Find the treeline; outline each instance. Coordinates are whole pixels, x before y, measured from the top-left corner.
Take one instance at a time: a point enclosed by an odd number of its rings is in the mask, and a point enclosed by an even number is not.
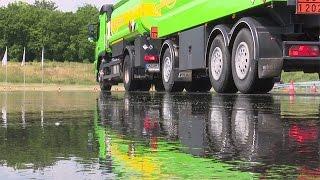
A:
[[[63,12],[59,10],[58,11],[55,2],[43,0],[36,0],[34,4],[29,4],[21,2],[12,3],[5,7],[0,7],[0,59],[2,56],[7,45],[8,48],[9,60],[13,61],[22,60],[23,48],[26,47],[27,53],[27,61],[37,60],[41,59],[41,50],[43,46],[45,49],[45,59],[57,61],[75,61],[79,62],[86,61],[93,61],[94,53],[94,44],[88,42],[87,37],[88,36],[87,29],[88,24],[97,22],[98,18],[98,10],[95,6],[87,5],[81,7],[75,12]]]

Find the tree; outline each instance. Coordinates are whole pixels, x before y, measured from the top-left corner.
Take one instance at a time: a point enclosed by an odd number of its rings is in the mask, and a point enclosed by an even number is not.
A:
[[[95,23],[98,19],[99,12],[96,7],[89,5],[80,8],[75,12],[64,12],[57,10],[57,7],[53,1],[38,1],[31,5],[21,2],[12,3],[5,7],[0,8],[0,49],[4,49],[5,45],[9,47],[9,54],[12,59],[21,60],[23,50],[23,46],[27,48],[28,60],[39,60],[41,57],[41,50],[44,45],[46,53],[46,59],[60,61],[81,61],[88,60],[93,61],[94,53],[94,44],[87,41],[87,28],[88,24]]]
[[[36,0],[34,4],[35,7],[42,9],[50,10],[52,11],[57,9],[58,7],[55,2],[48,0],[50,1],[44,0]]]

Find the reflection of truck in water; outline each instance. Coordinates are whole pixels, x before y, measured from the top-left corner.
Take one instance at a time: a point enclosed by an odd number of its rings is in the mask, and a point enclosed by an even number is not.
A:
[[[260,177],[283,177],[283,173],[293,178],[302,173],[307,173],[320,167],[319,161],[320,157],[318,153],[320,147],[318,142],[319,134],[319,125],[316,119],[308,118],[314,114],[307,115],[303,118],[287,120],[287,116],[281,112],[281,101],[271,96],[216,96],[208,94],[184,96],[179,96],[167,94],[140,94],[130,93],[122,97],[114,98],[118,95],[101,96],[104,105],[99,108],[104,111],[100,112],[102,118],[106,113],[115,112],[106,119],[101,119],[107,126],[108,132],[116,133],[113,143],[121,142],[126,144],[128,151],[133,152],[148,159],[151,151],[152,158],[157,157],[155,162],[161,165],[157,168],[180,169],[179,176],[187,172],[180,170],[186,168],[202,171],[209,170],[204,167],[212,167],[213,162],[209,159],[219,160],[218,162],[227,161],[226,167],[231,166],[234,170],[240,167],[241,171],[258,172]],[[190,158],[189,163],[183,164],[186,157]],[[200,160],[204,164],[197,164]],[[232,166],[236,163],[237,167]],[[171,160],[165,162],[168,158]]]
[[[264,93],[270,91],[274,84],[274,78],[280,77],[282,70],[289,71],[303,71],[309,73],[320,73],[320,45],[319,41],[320,27],[320,0],[311,1],[295,0],[231,0],[227,1],[211,0],[194,1],[190,0],[121,0],[114,5],[104,5],[101,9],[96,33],[93,25],[89,26],[90,39],[96,42],[95,62],[96,76],[102,90],[110,90],[112,86],[122,82],[127,91],[148,91],[153,83],[158,91],[164,90],[169,92],[186,90],[190,92],[199,91],[203,92],[208,91],[213,87],[218,93],[230,93],[238,91],[245,93],[260,92]]]
[[[164,104],[174,101],[173,97],[167,94],[154,95],[146,94],[127,94],[122,97],[101,94],[99,102],[99,115],[95,120],[95,130],[100,145],[102,157],[106,158],[108,162],[112,162],[112,173],[117,174],[117,177],[124,178],[152,179],[155,178],[165,179],[170,178],[192,179],[196,178],[207,179],[235,177],[242,179],[252,179],[252,174],[246,172],[234,171],[230,165],[220,162],[213,162],[201,157],[195,157],[193,153],[187,153],[182,149],[186,148],[178,141],[178,137],[181,133],[185,135],[185,132],[178,132],[178,123],[177,119],[180,113],[178,112],[179,106],[172,106],[169,104]],[[191,138],[196,141],[198,136],[195,133]],[[106,113],[111,114],[111,116],[105,116]],[[150,107],[150,102],[155,103]]]

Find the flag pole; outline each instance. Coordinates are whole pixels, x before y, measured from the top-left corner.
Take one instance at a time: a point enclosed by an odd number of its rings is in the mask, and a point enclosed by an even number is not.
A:
[[[24,92],[26,89],[26,83],[25,70],[25,65],[26,53],[26,49],[24,46],[24,51],[23,58],[22,62],[23,61],[22,63],[24,75]]]
[[[26,89],[26,82],[25,71],[25,67],[23,67],[24,71],[24,92]]]
[[[44,130],[43,125],[44,127],[44,45],[42,48],[42,56],[41,60],[42,72],[42,85],[41,100],[41,124],[42,130]]]
[[[8,79],[7,75],[8,67],[7,69],[8,65],[8,54],[6,54],[7,58],[6,56],[6,65],[5,63],[6,69],[6,90],[8,87]],[[6,46],[6,53],[8,53],[8,50]]]
[[[8,88],[8,79],[7,74],[8,68],[8,64],[4,65],[6,66],[6,88]]]
[[[43,86],[44,80],[44,76],[43,63],[42,65],[42,88]]]
[[[42,56],[41,60],[42,72],[42,85],[41,100],[41,123],[42,131],[44,131],[44,127],[43,129],[44,123],[44,45],[42,48]]]
[[[44,93],[42,90],[41,95],[41,126],[43,129],[44,123]]]
[[[25,105],[26,91],[24,91],[23,94],[22,109],[22,117],[21,115],[22,119],[22,124],[24,130],[26,127],[26,123],[25,114],[26,110],[25,109]]]
[[[6,69],[5,72],[6,70],[5,74],[6,72],[5,79],[5,89],[7,89],[8,85],[8,80],[7,73],[8,69],[7,71],[8,57],[8,49],[7,46],[4,54],[4,55],[2,59],[2,68],[4,65]]]
[[[42,49],[42,57],[41,61],[42,69],[42,91],[43,91],[44,77],[44,46]]]

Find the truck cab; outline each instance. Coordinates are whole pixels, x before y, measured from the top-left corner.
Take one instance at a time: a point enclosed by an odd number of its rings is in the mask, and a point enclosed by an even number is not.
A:
[[[99,82],[101,89],[106,90],[111,90],[112,84],[113,83],[106,83],[103,76],[107,74],[106,68],[102,66],[111,58],[107,56],[110,55],[111,51],[108,40],[110,38],[111,34],[110,24],[111,18],[111,14],[113,10],[113,5],[104,5],[103,7],[102,5],[99,15],[99,20],[97,24],[90,24],[88,28],[89,32],[89,41],[93,42],[96,44],[95,49],[95,58],[94,65],[95,69],[96,81]]]
[[[158,77],[160,71],[158,54],[161,44],[161,40],[152,40],[147,34],[141,33],[136,34],[134,38],[126,37],[130,39],[131,42],[123,37],[116,40],[112,40],[113,36],[112,27],[115,28],[116,24],[111,22],[114,8],[120,6],[126,2],[124,1],[120,1],[115,6],[111,5],[105,5],[101,7],[99,18],[99,23],[95,25],[90,25],[89,28],[90,35],[88,40],[92,40],[96,43],[95,56],[95,74],[102,90],[110,91],[112,86],[124,82],[126,90],[131,91],[150,91],[151,85],[155,83],[158,90],[163,89],[162,84]],[[136,22],[129,22],[122,31],[132,31],[130,32],[138,31],[137,28]],[[113,20],[117,22],[117,19]]]

